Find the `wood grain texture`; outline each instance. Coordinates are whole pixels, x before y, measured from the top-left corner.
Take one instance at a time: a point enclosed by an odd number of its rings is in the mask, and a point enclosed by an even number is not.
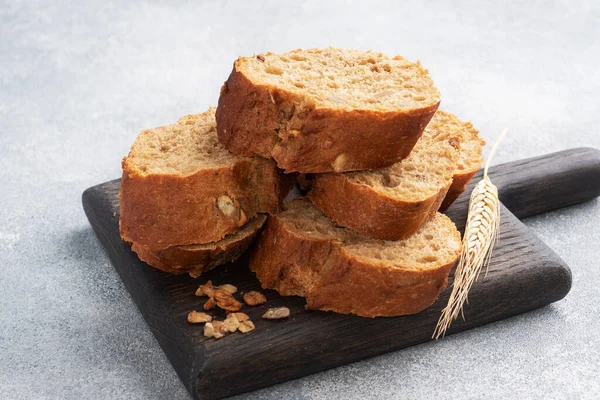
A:
[[[119,179],[87,189],[83,195],[84,208],[94,230],[147,322],[186,387],[195,399],[214,399],[248,391],[430,340],[435,325],[449,294],[448,288],[433,306],[418,314],[404,317],[368,319],[325,312],[304,310],[304,300],[296,297],[281,297],[276,292],[266,290],[267,305],[244,309],[256,325],[256,331],[247,335],[233,334],[217,341],[203,337],[202,327],[189,325],[185,317],[191,309],[199,309],[204,301],[193,294],[198,285],[211,278],[215,284],[232,283],[243,292],[260,288],[259,283],[247,267],[247,255],[235,262],[220,267],[195,280],[185,276],[168,274],[152,268],[141,262],[118,235],[118,199]],[[538,308],[563,298],[571,288],[571,272],[562,260],[534,235],[509,211],[503,207],[500,244],[495,250],[487,276],[474,286],[464,311],[466,320],[457,320],[450,329],[450,334]],[[600,194],[600,151],[593,149],[574,149],[541,157],[501,165],[491,169],[491,179],[499,187],[501,200],[521,218],[591,199]],[[476,177],[467,191],[448,211],[448,215],[463,229],[465,221],[468,196]],[[259,317],[268,307],[285,305],[291,309],[291,317],[285,321],[266,321]]]

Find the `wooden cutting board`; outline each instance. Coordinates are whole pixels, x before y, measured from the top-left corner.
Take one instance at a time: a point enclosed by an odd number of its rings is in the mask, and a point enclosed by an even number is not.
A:
[[[256,324],[256,330],[248,335],[232,334],[218,340],[204,338],[202,327],[188,324],[185,319],[189,310],[200,309],[204,300],[193,295],[197,286],[210,278],[215,284],[231,283],[244,292],[261,287],[247,266],[247,255],[232,263],[218,268],[195,280],[187,276],[167,274],[152,268],[141,261],[120,238],[118,229],[119,207],[118,201],[119,179],[88,188],[83,194],[83,206],[93,228],[146,321],[186,387],[195,399],[213,399],[241,393],[431,340],[432,332],[449,294],[447,288],[433,306],[419,314],[403,317],[370,319],[317,311],[305,311],[303,298],[279,296],[275,291],[263,291],[268,297],[268,306],[288,306],[292,313],[288,321],[267,321],[260,318],[267,305],[244,309]],[[517,219],[589,200],[600,195],[600,152],[594,149],[580,148],[505,164],[491,168],[491,179],[498,187],[503,205],[500,242],[493,254],[487,277],[478,281],[471,291],[468,304],[464,309],[465,320],[456,320],[448,334],[454,333],[538,308],[561,299],[570,291],[571,273],[567,265]],[[478,174],[467,191],[449,210],[448,214],[461,230],[464,226],[470,189],[480,179]]]

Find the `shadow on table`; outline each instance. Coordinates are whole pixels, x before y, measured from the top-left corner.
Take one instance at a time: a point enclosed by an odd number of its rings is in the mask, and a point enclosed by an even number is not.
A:
[[[92,229],[88,227],[66,233],[65,246],[66,253],[65,262],[71,264],[73,274],[77,280],[73,293],[69,296],[75,310],[69,318],[70,327],[73,334],[63,338],[66,346],[73,348],[75,354],[79,359],[78,366],[90,372],[90,379],[119,387],[128,386],[131,390],[120,395],[130,393],[131,397],[148,398],[190,398],[131,298]]]

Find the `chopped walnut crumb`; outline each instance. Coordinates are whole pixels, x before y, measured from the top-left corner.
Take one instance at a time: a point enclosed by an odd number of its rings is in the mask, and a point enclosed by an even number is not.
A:
[[[255,57],[261,62],[264,62],[265,60],[265,59],[264,55],[260,54]]]
[[[245,333],[255,330],[255,324],[250,320],[248,315],[242,312],[238,312],[243,304],[234,298],[233,294],[237,292],[237,287],[230,284],[226,284],[219,286],[213,286],[211,281],[208,281],[197,289],[196,296],[209,296],[203,307],[208,311],[216,306],[228,312],[226,319],[222,321],[215,320],[209,315],[203,312],[193,311],[188,314],[188,321],[191,323],[205,323],[204,328],[204,336],[219,339],[230,333],[238,331]],[[244,299],[248,305],[257,305],[266,303],[266,298],[262,293],[255,291],[244,294]],[[284,318],[289,316],[289,310],[284,307],[275,309],[271,309],[262,317],[270,319]],[[288,310],[286,315],[281,314],[282,309]],[[278,311],[274,314],[268,314],[273,310]]]
[[[233,312],[232,314],[228,314],[227,318],[223,321],[224,324],[226,329],[231,333],[235,332],[238,328],[240,324],[240,322],[237,318]]]
[[[214,327],[212,323],[211,322],[207,322],[204,326],[204,331],[203,333],[205,337],[213,337],[215,330],[214,332]]]
[[[224,215],[228,217],[233,217],[239,209],[236,203],[233,199],[226,195],[222,195],[217,198],[216,204],[219,211]]]
[[[195,295],[198,296],[204,296],[213,297],[214,295],[214,288],[212,284],[212,281],[208,280],[204,285],[200,285],[198,289],[196,290]]]
[[[228,329],[223,321],[213,321],[212,323],[214,330],[213,337],[216,339],[222,338],[224,336],[228,333]]]
[[[229,312],[233,312],[238,311],[241,309],[242,304],[234,298],[232,294],[225,290],[221,289],[215,289],[214,292],[214,299],[218,307]]]
[[[211,316],[203,312],[193,311],[192,311],[188,314],[187,320],[191,323],[202,323],[209,322],[212,320]]]
[[[247,314],[240,312],[235,312],[228,315],[235,315],[236,318],[241,322],[249,320],[249,316]]]
[[[255,306],[265,304],[267,300],[265,296],[261,293],[257,291],[251,291],[245,294],[244,293],[243,298],[247,305],[251,306]]]
[[[254,323],[250,320],[245,320],[247,321],[243,321],[239,322],[239,325],[238,330],[242,333],[246,333],[254,330],[256,328],[255,327]]]
[[[217,304],[213,298],[209,298],[205,303],[203,307],[206,311],[213,309]]]
[[[290,313],[290,312],[289,308],[285,307],[278,307],[276,308],[269,308],[262,316],[262,318],[267,319],[273,320],[276,319],[281,319],[289,317]]]
[[[229,284],[222,284],[224,285],[220,285],[218,288],[222,289],[232,294],[236,293],[238,289],[237,288],[236,286]]]

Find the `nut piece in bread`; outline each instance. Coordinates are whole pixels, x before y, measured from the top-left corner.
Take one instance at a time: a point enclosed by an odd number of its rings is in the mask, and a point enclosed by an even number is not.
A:
[[[219,140],[232,154],[273,158],[279,167],[289,172],[342,172],[386,167],[406,157],[409,153],[438,107],[440,95],[426,69],[399,56],[391,58],[378,52],[326,48],[305,50],[300,49],[280,54],[268,53],[250,57],[240,57],[234,64],[232,73],[222,87],[216,114]]]
[[[447,284],[448,274],[458,258],[462,247],[460,235],[452,221],[444,215],[438,213],[414,235],[402,241],[383,241],[370,238],[338,226],[326,217],[307,199],[295,199],[286,204],[285,211],[269,217],[267,224],[251,255],[250,267],[255,272],[263,287],[274,289],[284,296],[293,295],[306,297],[307,309],[317,309],[347,314],[351,313],[366,317],[393,316],[412,314],[422,311],[433,303]]]
[[[285,175],[278,169],[273,161],[258,157],[248,158],[232,155],[220,145],[216,134],[215,107],[203,113],[185,116],[173,124],[143,131],[139,134],[128,155],[122,161],[123,175],[119,194],[120,206],[120,234],[125,241],[154,250],[162,250],[170,247],[219,241],[227,235],[236,232],[258,213],[277,212],[293,184],[294,177]]]

